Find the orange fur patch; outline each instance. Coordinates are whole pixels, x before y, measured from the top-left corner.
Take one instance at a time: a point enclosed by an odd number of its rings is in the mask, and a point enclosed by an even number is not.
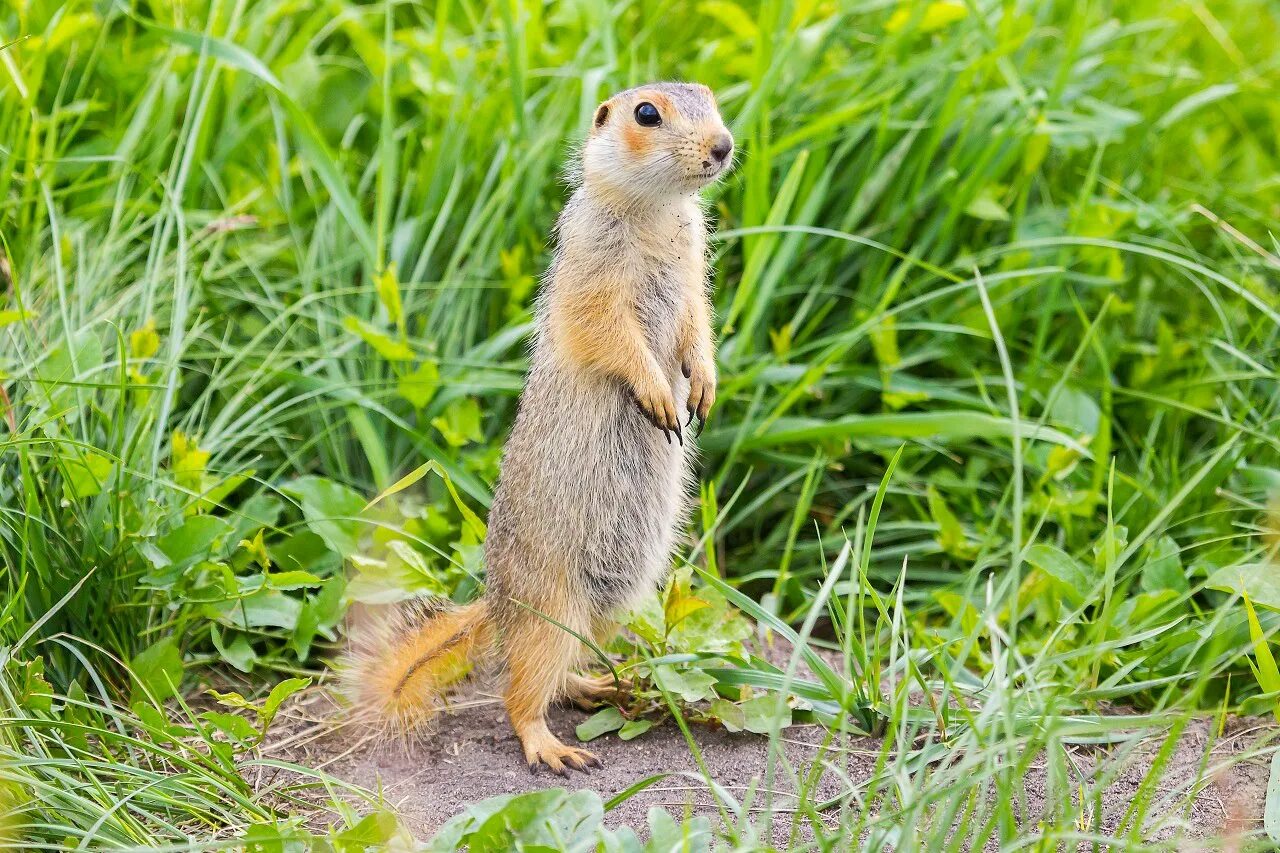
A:
[[[638,322],[626,309],[622,302],[625,292],[624,288],[604,286],[574,293],[572,306],[561,304],[553,307],[554,318],[551,324],[561,351],[576,363],[601,370],[629,381],[642,377],[647,366],[643,356],[644,340]]]
[[[659,110],[664,119],[671,116],[674,111],[673,105],[669,98],[664,94],[656,91],[646,92],[638,94],[638,100],[646,100],[655,105]]]
[[[518,734],[532,725],[543,724],[549,704],[563,694],[571,671],[582,655],[582,644],[577,637],[533,611],[522,611],[504,629],[503,645],[510,682],[506,697],[506,704],[513,727]],[[589,619],[584,613],[569,613],[562,611],[568,599],[563,597],[556,612],[546,614],[581,633]]]
[[[638,156],[650,153],[655,147],[650,128],[645,128],[631,120],[624,123],[621,130],[623,144],[627,151]],[[634,94],[634,105],[647,101],[657,107],[664,120],[672,116],[675,108],[669,98],[661,92],[653,91],[644,91]]]
[[[622,126],[621,135],[624,148],[630,153],[637,156],[649,153],[654,147],[650,136],[645,129],[634,122],[628,122]]]

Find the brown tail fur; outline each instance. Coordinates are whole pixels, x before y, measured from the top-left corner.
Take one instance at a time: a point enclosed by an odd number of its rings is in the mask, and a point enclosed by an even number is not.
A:
[[[353,704],[357,718],[408,730],[433,718],[449,689],[462,680],[491,646],[494,633],[486,604],[482,599],[461,607],[427,599],[419,599],[398,603],[385,611],[355,619],[344,664],[344,692]]]

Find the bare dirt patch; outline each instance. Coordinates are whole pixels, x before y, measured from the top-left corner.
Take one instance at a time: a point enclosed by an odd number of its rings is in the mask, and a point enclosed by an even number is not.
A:
[[[644,829],[648,810],[658,805],[677,817],[691,813],[718,819],[720,814],[693,753],[678,727],[671,720],[629,743],[608,735],[589,745],[605,764],[589,774],[574,773],[566,780],[546,772],[530,774],[499,701],[475,692],[453,703],[428,734],[407,741],[344,724],[333,702],[324,691],[310,691],[275,728],[266,754],[327,772],[339,779],[379,792],[415,835],[424,840],[467,805],[489,797],[553,787],[591,788],[606,799],[655,774],[671,774],[606,814],[606,824]],[[1161,778],[1145,834],[1151,839],[1198,838],[1255,833],[1260,827],[1268,770],[1265,758],[1255,755],[1260,744],[1275,742],[1276,730],[1251,721],[1232,721],[1206,753],[1214,721],[1198,720],[1186,727]],[[810,772],[826,733],[816,726],[797,726],[784,731],[782,757],[792,770],[779,768],[765,788],[768,747],[766,738],[699,726],[692,730],[707,772],[740,803],[753,791],[750,807],[760,809],[771,792],[775,814],[772,830],[776,843],[786,843],[797,821],[805,837],[807,819],[795,814],[794,773]],[[1080,774],[1106,780],[1101,806],[1101,828],[1114,831],[1149,771],[1162,739],[1154,736],[1133,746],[1119,762],[1107,750],[1082,746],[1071,755]],[[872,776],[881,742],[873,738],[858,738],[820,756],[836,769],[823,768],[813,796],[820,802],[845,791],[840,775],[857,784]],[[1026,779],[1027,814],[1044,814],[1047,782],[1041,768],[1033,766]],[[567,742],[575,742],[573,729],[587,715],[568,708],[552,712],[552,729]]]

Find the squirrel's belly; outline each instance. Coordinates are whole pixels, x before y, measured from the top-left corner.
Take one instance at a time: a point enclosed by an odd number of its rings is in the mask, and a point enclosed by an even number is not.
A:
[[[510,530],[511,538],[551,552],[564,561],[566,574],[591,599],[595,613],[609,613],[625,606],[666,577],[675,531],[686,506],[686,479],[693,448],[668,441],[637,410],[629,395],[616,381],[571,375],[544,368],[531,375],[503,461],[495,510],[509,517],[491,519],[490,526]],[[519,571],[520,554],[501,555],[502,567],[490,560],[490,571]]]

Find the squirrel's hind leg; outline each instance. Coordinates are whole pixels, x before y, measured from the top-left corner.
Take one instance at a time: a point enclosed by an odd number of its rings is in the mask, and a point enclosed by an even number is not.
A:
[[[599,675],[572,673],[568,676],[564,697],[583,711],[591,711],[603,704],[617,704],[634,690],[633,681],[622,676],[616,679],[611,671]],[[618,622],[612,618],[599,618],[594,621],[592,634],[595,641],[600,647],[607,647],[610,641],[618,631]]]
[[[567,767],[585,771],[588,766],[600,766],[600,760],[589,751],[565,745],[547,727],[547,711],[552,702],[564,695],[570,682],[571,670],[580,653],[578,637],[533,612],[525,612],[518,615],[507,628],[503,641],[509,679],[505,702],[511,724],[521,742],[526,760],[534,773],[540,764],[562,776],[567,776]]]

